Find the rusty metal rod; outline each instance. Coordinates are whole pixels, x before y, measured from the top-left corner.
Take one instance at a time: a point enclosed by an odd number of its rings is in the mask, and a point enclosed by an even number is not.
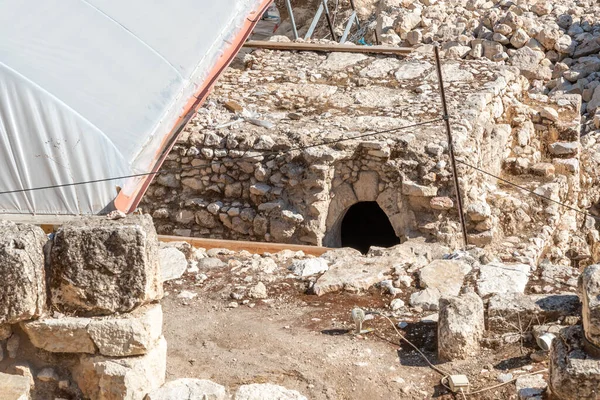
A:
[[[334,28],[329,11],[327,3],[328,0],[322,0],[323,6],[324,4],[324,9],[326,18],[330,31],[332,38],[333,41],[337,41],[336,34],[335,36]]]
[[[456,164],[450,120],[445,93],[439,50],[439,45],[435,45],[434,49],[438,79],[440,93],[443,111],[443,117],[447,132],[449,153],[451,160],[456,196],[457,206],[465,248],[468,246],[468,240],[466,227],[463,210],[462,196],[459,183]]]

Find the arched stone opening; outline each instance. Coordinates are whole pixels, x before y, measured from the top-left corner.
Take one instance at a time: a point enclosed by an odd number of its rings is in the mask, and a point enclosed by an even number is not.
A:
[[[396,234],[392,225],[386,214],[381,208],[376,201],[357,202],[348,209],[341,222],[341,246],[355,248],[365,255],[371,246],[386,247],[391,247],[395,245],[400,244],[400,240]]]

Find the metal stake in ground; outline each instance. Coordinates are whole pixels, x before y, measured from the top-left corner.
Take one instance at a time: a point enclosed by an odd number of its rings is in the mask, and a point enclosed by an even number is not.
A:
[[[445,122],[448,140],[448,145],[452,168],[456,195],[457,206],[463,237],[465,249],[468,244],[467,232],[464,218],[462,196],[459,183],[455,159],[452,134],[445,93],[438,44],[434,48],[439,86],[443,110],[443,118]]]

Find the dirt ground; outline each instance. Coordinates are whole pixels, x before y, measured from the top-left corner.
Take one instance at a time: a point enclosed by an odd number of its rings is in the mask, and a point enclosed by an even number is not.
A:
[[[299,391],[310,399],[366,399],[395,398],[400,399],[455,398],[439,383],[441,376],[428,367],[418,354],[406,344],[400,346],[397,334],[386,320],[378,316],[365,322],[365,328],[373,328],[374,332],[361,336],[353,335],[350,311],[354,306],[384,311],[391,298],[375,291],[364,294],[338,293],[320,297],[304,294],[300,285],[291,278],[269,286],[269,299],[254,301],[230,309],[232,287],[227,270],[221,271],[201,285],[197,284],[187,274],[184,279],[166,284],[168,294],[162,302],[164,311],[164,334],[169,344],[167,374],[167,380],[189,377],[209,379],[226,386],[233,392],[240,384],[272,382]],[[436,323],[423,323],[417,318],[418,323],[403,318],[409,324],[400,331],[423,350],[432,361],[444,370],[469,376],[473,390],[498,384],[498,373],[512,372],[515,377],[520,373],[545,368],[544,363],[533,364],[528,354],[532,350],[516,344],[485,351],[479,359],[460,363],[438,363],[435,356],[436,342]],[[474,399],[517,399],[514,383],[469,398]],[[182,289],[198,294],[192,300],[179,298],[178,294]]]

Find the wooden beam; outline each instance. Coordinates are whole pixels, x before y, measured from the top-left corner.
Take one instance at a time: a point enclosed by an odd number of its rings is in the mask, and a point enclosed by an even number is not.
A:
[[[242,241],[238,241],[215,239],[159,235],[159,240],[163,242],[183,241],[189,243],[194,246],[207,249],[216,248],[224,248],[236,251],[246,250],[252,253],[261,254],[266,252],[275,253],[283,250],[302,251],[308,255],[320,256],[331,248],[313,246],[262,242]],[[1,214],[0,219],[10,220],[16,223],[26,223],[39,226],[48,234],[53,232],[63,224],[78,220],[81,216],[65,215],[42,215],[14,214]],[[104,216],[92,216],[92,218],[107,218]]]
[[[261,254],[266,252],[273,253],[285,250],[298,251],[302,251],[308,255],[319,256],[330,250],[330,248],[314,246],[262,242],[242,241],[238,241],[215,239],[198,238],[174,236],[159,235],[159,240],[163,242],[172,242],[181,241],[189,243],[193,246],[207,249],[218,248],[225,248],[234,251],[240,251],[245,250],[252,253]]]
[[[255,41],[246,41],[243,47],[275,50],[292,51],[305,51],[328,52],[341,52],[360,53],[383,54],[403,55],[410,54],[413,50],[412,48],[383,46],[364,46],[358,45],[336,44],[305,43],[289,42]]]

